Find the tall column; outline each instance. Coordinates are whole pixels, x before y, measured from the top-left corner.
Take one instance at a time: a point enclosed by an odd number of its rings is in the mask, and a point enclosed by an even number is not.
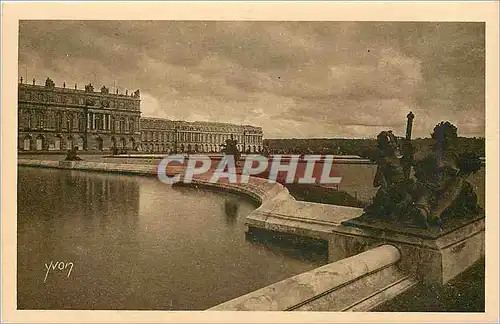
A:
[[[178,153],[178,131],[177,127],[175,127],[174,132],[175,132],[174,135],[174,147],[175,153]]]
[[[247,140],[246,135],[246,129],[243,133],[243,152],[246,152],[246,144]]]

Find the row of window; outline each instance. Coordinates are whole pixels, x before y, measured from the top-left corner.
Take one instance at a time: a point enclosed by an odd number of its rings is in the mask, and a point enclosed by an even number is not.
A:
[[[222,146],[218,145],[202,144],[195,144],[193,145],[189,144],[185,145],[183,144],[179,144],[177,150],[178,152],[189,153],[195,152],[198,153],[218,153],[222,151]],[[175,151],[174,144],[146,143],[142,143],[141,146],[143,151],[153,153],[158,153],[171,152]],[[242,151],[253,153],[257,153],[262,151],[262,146],[258,145],[247,145],[244,149],[242,144],[237,147]]]
[[[57,136],[53,138],[45,139],[45,137],[41,135],[34,137],[25,134],[20,144],[19,149],[26,151],[35,150],[47,150],[52,151],[67,150],[76,146],[79,150],[83,150],[84,140],[82,136],[75,137],[71,136],[65,137]],[[118,138],[111,137],[111,147],[136,150],[138,145],[133,137],[128,139],[122,138]],[[97,150],[104,150],[104,139],[99,136],[94,139],[94,145],[91,145],[90,149]]]
[[[21,110],[18,116],[18,125],[23,129],[53,129],[57,131],[65,130],[85,132],[85,122],[88,130],[105,130],[115,132],[123,132],[134,133],[138,128],[138,118],[118,116],[119,117],[108,114],[96,113],[88,113],[86,121],[85,113],[51,111],[45,112],[41,111]]]
[[[144,129],[153,129],[158,131],[163,130],[168,130],[173,131],[177,127],[179,132],[183,131],[188,132],[202,132],[225,133],[230,133],[239,134],[243,133],[244,129],[240,126],[223,126],[215,125],[211,126],[210,123],[205,123],[197,125],[197,122],[194,122],[194,126],[186,125],[186,123],[179,123],[175,121],[165,120],[153,120],[147,117],[141,120]],[[254,131],[259,133],[258,128],[254,129]],[[248,133],[252,133],[252,131],[247,131]]]
[[[134,101],[126,100],[111,100],[104,98],[97,100],[93,97],[88,97],[72,95],[60,95],[51,93],[37,92],[19,91],[19,99],[25,101],[46,102],[66,104],[80,105],[84,105],[86,104],[90,106],[101,105],[99,106],[105,107],[123,109],[139,109],[139,103]]]
[[[227,134],[202,133],[178,132],[178,141],[187,142],[201,142],[218,143],[222,143],[226,140],[231,138],[231,135]],[[175,141],[175,132],[160,132],[142,131],[142,141],[152,140],[167,141],[171,142]],[[233,139],[237,140],[239,144],[240,143],[244,143],[259,144],[262,142],[262,136],[258,135],[246,135],[246,141],[243,135],[233,135]]]
[[[138,118],[114,116],[114,115],[98,113],[88,113],[88,124],[87,126],[89,130],[101,130],[134,133],[138,128]]]

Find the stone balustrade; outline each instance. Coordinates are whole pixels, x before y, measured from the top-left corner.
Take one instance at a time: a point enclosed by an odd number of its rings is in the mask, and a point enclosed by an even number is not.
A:
[[[349,258],[343,259],[292,277],[249,293],[213,307],[208,310],[213,311],[302,311],[306,310],[321,311],[367,311],[408,289],[414,285],[416,281],[399,270],[396,265],[399,261],[401,256],[398,249],[390,245],[382,245]]]

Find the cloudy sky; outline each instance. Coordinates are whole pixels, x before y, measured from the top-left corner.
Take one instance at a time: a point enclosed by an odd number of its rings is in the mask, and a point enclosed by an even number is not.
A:
[[[414,137],[427,137],[437,122],[447,120],[457,125],[461,136],[484,136],[485,115],[484,80],[485,40],[483,23],[404,23],[340,22],[256,22],[176,21],[21,21],[19,37],[19,75],[24,77],[27,72],[29,83],[34,76],[40,84],[49,76],[61,87],[63,82],[72,87],[77,83],[79,88],[90,82],[100,87],[106,84],[113,92],[115,84],[121,92],[141,89],[143,116],[163,117],[173,119],[215,121],[263,126],[265,138],[344,137],[374,137],[382,130],[391,129],[398,135],[404,136],[407,112],[412,110],[416,116],[414,123]]]

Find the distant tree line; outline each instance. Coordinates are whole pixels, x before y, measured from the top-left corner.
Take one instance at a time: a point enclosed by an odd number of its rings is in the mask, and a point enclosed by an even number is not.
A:
[[[354,155],[373,160],[376,155],[376,139],[348,139],[340,138],[328,139],[324,138],[304,139],[295,139],[264,139],[264,151],[269,154],[311,154],[346,155]],[[484,137],[475,137],[471,138],[465,137],[459,137],[457,148],[459,154],[467,152],[474,153],[481,157],[485,157],[485,141]],[[424,151],[428,149],[432,142],[432,138],[418,138],[411,141],[417,152]]]

